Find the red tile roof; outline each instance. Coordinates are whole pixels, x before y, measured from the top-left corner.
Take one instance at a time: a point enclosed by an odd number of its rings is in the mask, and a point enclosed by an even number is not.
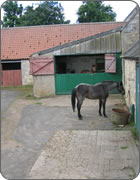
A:
[[[124,22],[110,22],[106,23],[90,23],[62,25],[53,25],[39,26],[25,27],[3,28],[1,32],[1,58],[2,60],[23,59],[28,59],[32,53],[44,50],[60,45],[76,40],[86,37],[101,33],[102,32],[117,28],[118,27],[122,26],[126,23]]]

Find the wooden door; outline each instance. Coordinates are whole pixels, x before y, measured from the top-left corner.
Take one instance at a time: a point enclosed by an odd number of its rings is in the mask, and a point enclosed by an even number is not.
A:
[[[31,58],[30,61],[30,74],[33,75],[41,75],[54,74],[54,69],[53,58],[42,58],[38,57],[40,58]]]
[[[116,73],[116,54],[105,54],[105,72],[110,73]]]
[[[15,86],[22,85],[22,81],[21,70],[3,70],[1,74],[1,79],[2,77],[1,81],[2,79],[1,83],[2,81],[2,86]]]

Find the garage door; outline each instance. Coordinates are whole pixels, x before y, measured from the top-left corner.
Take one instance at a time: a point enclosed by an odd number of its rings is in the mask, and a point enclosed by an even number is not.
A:
[[[3,61],[2,64],[2,75],[1,73],[2,80],[1,78],[2,82],[2,86],[15,86],[22,85],[22,79],[21,66],[21,62],[19,61]]]
[[[2,71],[2,86],[15,86],[22,85],[21,74],[21,70],[8,70],[6,71]]]

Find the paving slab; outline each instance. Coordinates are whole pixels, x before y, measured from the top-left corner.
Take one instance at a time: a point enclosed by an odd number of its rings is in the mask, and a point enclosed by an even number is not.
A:
[[[130,131],[80,131],[82,130],[76,131],[67,131],[57,131],[49,140],[46,146],[33,166],[29,174],[28,178],[33,179],[130,179],[135,177],[138,173],[139,167],[138,168],[139,163],[138,161],[139,157],[138,150],[135,144]]]

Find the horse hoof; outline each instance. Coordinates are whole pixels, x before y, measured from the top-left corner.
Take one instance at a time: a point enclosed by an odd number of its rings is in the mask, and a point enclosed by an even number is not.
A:
[[[103,116],[106,118],[109,116],[105,115]]]
[[[99,116],[102,116],[102,114],[99,114]]]
[[[81,116],[79,116],[79,120],[82,120],[84,118]]]

